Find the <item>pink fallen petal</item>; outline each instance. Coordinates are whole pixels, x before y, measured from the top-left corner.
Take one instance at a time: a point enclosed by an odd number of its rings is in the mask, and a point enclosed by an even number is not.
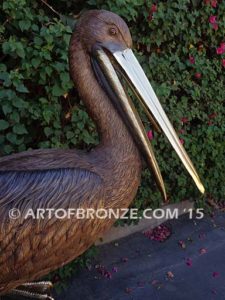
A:
[[[214,289],[210,292],[212,292],[212,294],[216,295],[217,293],[218,292]]]
[[[199,239],[204,240],[206,238],[206,234],[204,233],[200,233],[199,235]]]
[[[219,272],[214,272],[213,271],[212,276],[215,278],[219,277]]]
[[[207,252],[206,248],[201,248],[199,251],[200,254],[202,255],[207,253]]]
[[[145,286],[145,282],[140,281],[137,283],[138,287],[144,287]]]
[[[126,287],[125,292],[129,294],[132,293],[132,288],[127,288]]]
[[[184,241],[180,240],[178,244],[179,244],[181,248],[185,249],[186,247],[186,245]]]
[[[192,267],[193,263],[191,258],[187,258],[186,261],[186,265],[190,267]]]
[[[128,260],[129,259],[125,257],[121,259],[123,263],[124,262],[127,262]]]
[[[112,270],[113,273],[117,273],[118,272],[118,268],[117,267],[113,267]]]
[[[154,288],[159,289],[164,285],[159,281],[157,280],[152,280],[154,281],[150,282]]]
[[[174,278],[174,274],[170,271],[166,273],[168,274],[167,275],[168,279],[173,279]]]
[[[98,272],[99,273],[104,277],[109,279],[113,278],[112,277],[111,271],[110,273],[104,266],[100,265],[96,265],[95,267]]]
[[[171,234],[171,230],[165,225],[161,225],[157,227],[148,231],[146,231],[145,230],[144,235],[151,240],[162,242],[166,240]]]
[[[105,277],[109,279],[112,279],[112,274],[110,272],[106,272]]]

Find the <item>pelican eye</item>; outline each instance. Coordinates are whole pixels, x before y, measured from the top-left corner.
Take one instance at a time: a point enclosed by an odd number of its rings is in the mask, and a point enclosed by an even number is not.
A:
[[[117,34],[117,29],[113,27],[109,29],[110,36],[111,35],[113,36]]]

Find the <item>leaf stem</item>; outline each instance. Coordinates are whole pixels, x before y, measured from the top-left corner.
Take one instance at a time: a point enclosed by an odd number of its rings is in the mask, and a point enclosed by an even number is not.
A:
[[[58,12],[44,0],[41,0],[41,2],[45,5],[52,11],[59,16],[60,16],[60,13]]]

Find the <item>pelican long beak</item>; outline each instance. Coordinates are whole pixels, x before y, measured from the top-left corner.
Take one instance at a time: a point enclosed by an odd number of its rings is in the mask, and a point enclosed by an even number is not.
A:
[[[121,69],[123,77],[125,77],[150,117],[151,121],[158,125],[165,134],[187,170],[193,179],[201,193],[204,193],[204,188],[196,171],[192,163],[180,141],[173,127],[165,113],[152,87],[139,63],[133,53],[131,49],[110,51]],[[98,78],[102,84],[120,113],[125,114],[126,118],[124,120],[129,127],[147,162],[150,166],[163,196],[166,200],[166,193],[162,177],[150,143],[139,116],[130,98],[125,91],[117,75],[117,73],[109,57],[103,49],[99,48],[96,52],[98,61],[100,66],[95,65],[95,71],[99,66],[102,72],[96,72]]]

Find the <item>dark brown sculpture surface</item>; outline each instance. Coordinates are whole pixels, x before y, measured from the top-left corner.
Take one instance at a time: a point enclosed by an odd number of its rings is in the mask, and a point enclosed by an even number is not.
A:
[[[103,220],[98,219],[92,220],[43,220],[39,221],[25,220],[20,224],[21,219],[9,222],[6,217],[10,208],[18,208],[22,211],[28,207],[37,208],[47,207],[56,208],[78,208],[127,207],[135,196],[140,180],[141,166],[140,155],[126,127],[105,93],[100,87],[93,74],[87,50],[83,43],[94,43],[89,38],[85,36],[87,27],[89,23],[83,20],[72,37],[70,48],[70,60],[71,74],[90,115],[96,123],[101,139],[101,144],[95,149],[89,153],[85,153],[74,150],[40,150],[30,151],[1,158],[0,163],[0,184],[1,188],[0,207],[1,230],[0,237],[0,293],[4,293],[25,282],[37,279],[51,271],[67,263],[82,253],[105,231],[111,226],[114,221],[109,219]],[[131,45],[131,40],[129,31],[125,23],[117,15],[95,11],[88,14],[83,18],[94,18],[93,39],[99,26],[105,26],[104,22],[117,24],[124,36],[125,41]],[[103,39],[105,33],[100,33]]]
[[[123,49],[132,48],[132,41],[128,27],[120,17],[107,11],[90,11],[85,13],[77,25],[71,39],[70,48],[70,69],[72,78],[86,107],[89,114],[97,126],[101,142],[96,148],[89,152],[74,150],[47,149],[29,151],[0,158],[0,295],[4,294],[26,282],[37,279],[74,259],[92,245],[96,239],[111,227],[115,220],[111,219],[50,219],[33,220],[32,218],[24,219],[22,214],[32,207],[34,211],[38,208],[61,208],[66,209],[75,208],[127,208],[134,198],[140,183],[141,167],[141,155],[140,148],[132,135],[132,128],[128,127],[120,109],[117,110],[107,89],[103,88],[102,84],[107,76],[102,77],[98,70],[93,70],[93,63],[91,56],[94,48],[100,43],[104,45],[118,45]],[[8,211],[13,208],[18,208],[22,213],[21,218],[14,220],[8,218]],[[98,65],[94,65],[98,69]]]

